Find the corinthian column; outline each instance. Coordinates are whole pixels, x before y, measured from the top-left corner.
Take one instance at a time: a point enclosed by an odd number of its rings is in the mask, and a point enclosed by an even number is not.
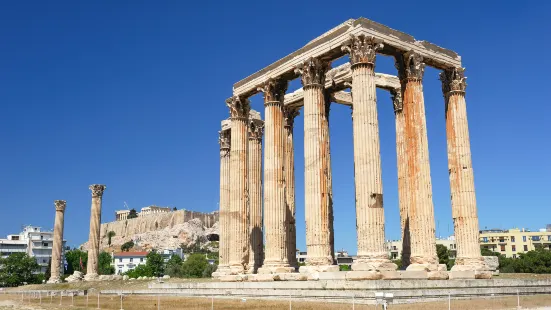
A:
[[[258,269],[262,264],[263,256],[263,243],[262,220],[262,140],[264,129],[264,121],[256,119],[251,119],[249,123],[249,157],[248,161],[249,175],[249,189],[250,197],[249,210],[250,218],[249,233],[250,239],[248,271],[252,273],[256,273]]]
[[[250,108],[249,100],[237,97],[233,97],[228,103],[231,117],[231,143],[230,166],[231,181],[230,188],[230,250],[230,266],[232,274],[238,274],[243,273],[248,262],[249,236],[248,238],[249,230],[248,214],[249,200],[248,177],[248,119]]]
[[[259,88],[264,94],[265,116],[265,150],[264,173],[264,218],[266,245],[265,254],[265,259],[262,268],[259,269],[258,273],[273,273],[290,272],[294,269],[289,266],[288,257],[288,228],[289,222],[285,198],[284,151],[283,105],[284,95],[287,88],[287,81],[280,79],[271,79]]]
[[[230,224],[229,218],[230,186],[231,181],[230,176],[230,130],[223,130],[219,132],[220,156],[220,191],[219,214],[219,227],[220,231],[219,250],[219,264],[215,273],[213,273],[213,277],[219,277],[230,273],[229,264],[230,242],[230,237],[231,233],[229,224]]]
[[[401,228],[402,250],[401,258],[402,262],[402,268],[406,268],[409,264],[411,250],[410,245],[410,224],[408,206],[408,200],[407,196],[408,192],[407,183],[408,178],[407,173],[407,165],[405,127],[405,120],[403,111],[402,94],[400,89],[391,90],[391,94],[394,108],[395,117],[396,137],[397,159],[398,187],[400,219]]]
[[[304,272],[325,271],[333,271],[338,270],[338,266],[333,266],[334,260],[332,248],[333,228],[331,185],[329,133],[328,123],[329,101],[324,89],[325,75],[328,69],[328,63],[315,58],[311,58],[303,63],[301,68],[296,71],[300,73],[304,92],[304,138],[305,148],[304,152],[305,160],[305,200],[306,234],[307,253],[306,268],[299,269]]]
[[[441,73],[442,88],[445,99],[446,115],[446,126],[449,176],[450,180],[452,212],[454,224],[454,229],[457,247],[457,257],[452,271],[463,271],[468,270],[477,271],[477,278],[491,278],[491,274],[481,255],[479,243],[479,230],[471,154],[465,98],[466,82],[464,75],[464,68],[451,68]]]
[[[88,257],[87,264],[87,273],[85,277],[85,280],[89,281],[97,279],[98,275],[98,262],[99,256],[100,234],[101,217],[102,199],[103,193],[106,188],[106,185],[94,184],[89,186],[89,188],[92,192],[92,198],[91,211],[90,224]]]
[[[286,187],[286,203],[289,220],[288,241],[288,260],[290,265],[295,268],[298,268],[298,264],[296,258],[296,224],[295,189],[295,180],[294,157],[294,146],[293,142],[294,122],[295,117],[299,115],[299,107],[288,107],[284,108],[285,150],[285,162],[284,166]]]
[[[352,270],[378,271],[383,270],[396,270],[397,266],[390,262],[384,245],[385,239],[382,179],[376,93],[375,75],[374,71],[376,51],[384,46],[371,37],[360,36],[353,37],[349,45],[342,47],[349,53],[352,73],[352,82],[354,155],[355,188],[356,204],[356,218],[358,253],[358,258],[352,265]]]
[[[425,65],[421,56],[412,52],[397,56],[397,68],[402,85],[403,97],[403,112],[405,120],[407,171],[408,176],[407,183],[408,191],[407,195],[408,203],[409,224],[411,235],[411,249],[410,264],[406,270],[414,270],[437,271],[439,266],[438,258],[436,254],[435,225],[429,159],[429,154],[422,82]]]
[[[56,213],[54,227],[54,237],[52,249],[51,266],[51,276],[47,283],[61,283],[60,274],[61,267],[62,265],[61,261],[63,242],[64,218],[64,213],[66,206],[66,201],[62,200],[54,200]]]

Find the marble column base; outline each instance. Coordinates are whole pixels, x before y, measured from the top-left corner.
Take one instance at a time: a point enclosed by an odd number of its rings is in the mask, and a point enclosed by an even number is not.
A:
[[[269,266],[264,266],[258,269],[257,274],[271,274],[290,273],[295,272],[295,268],[287,265],[288,266],[271,266],[267,265]]]
[[[340,269],[338,265],[309,265],[305,266],[300,266],[299,269],[299,273],[307,273],[326,272],[336,272],[340,271]]]
[[[99,279],[99,275],[97,274],[86,274],[84,277],[84,281],[98,281]]]
[[[359,258],[355,260],[351,267],[353,271],[393,271],[398,269],[398,266],[387,259],[365,259]]]
[[[58,284],[64,282],[59,278],[51,278],[46,282],[49,284]]]

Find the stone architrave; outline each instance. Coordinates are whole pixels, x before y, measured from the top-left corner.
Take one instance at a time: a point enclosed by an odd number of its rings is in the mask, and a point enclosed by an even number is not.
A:
[[[403,111],[402,96],[401,89],[396,89],[391,91],[391,95],[393,103],[395,116],[396,138],[397,160],[398,188],[401,231],[402,249],[401,259],[402,261],[402,268],[405,269],[409,264],[411,250],[410,247],[410,236],[408,204],[408,200],[407,196],[408,192],[407,185],[407,165],[405,127],[405,121]]]
[[[249,156],[248,160],[249,164],[249,194],[250,198],[249,205],[249,235],[250,239],[249,252],[248,272],[252,273],[256,273],[258,269],[262,266],[263,254],[262,207],[262,141],[264,129],[264,125],[262,120],[254,119],[250,119],[249,124]]]
[[[407,185],[408,191],[407,196],[411,247],[410,264],[406,270],[438,271],[439,263],[436,250],[435,224],[429,158],[429,154],[422,82],[425,64],[422,57],[418,54],[412,52],[408,52],[397,56],[396,65],[402,86],[403,111],[405,123],[407,170]]]
[[[352,270],[370,271],[396,270],[397,266],[390,262],[385,246],[384,213],[379,131],[374,67],[375,67],[376,52],[384,45],[371,37],[357,36],[342,48],[349,53],[352,73],[352,96],[353,104],[352,108],[353,126],[354,150],[355,192],[356,200],[356,217],[358,252],[358,256],[352,265]]]
[[[491,278],[491,273],[481,254],[479,243],[479,230],[473,172],[467,116],[465,94],[467,84],[464,74],[464,68],[450,68],[440,74],[445,101],[447,142],[449,174],[451,189],[451,199],[455,238],[457,246],[457,257],[451,271],[464,271],[487,272]]]
[[[90,222],[89,244],[87,266],[87,273],[84,280],[91,281],[98,279],[98,263],[99,257],[100,235],[101,216],[102,198],[106,185],[94,184],[89,186],[92,193],[91,215]]]
[[[230,269],[232,274],[241,274],[245,272],[246,265],[248,264],[249,236],[249,224],[248,217],[249,199],[248,176],[248,126],[250,106],[248,99],[233,96],[227,104],[230,110],[231,120],[231,141],[230,164],[231,183],[230,184],[230,255]]]
[[[283,104],[284,96],[287,89],[287,81],[280,79],[269,79],[259,88],[264,94],[265,120],[264,200],[264,222],[266,247],[264,262],[258,273],[266,274],[291,272],[295,269],[290,267],[288,259],[288,233],[289,219],[286,205],[284,165],[284,127]]]
[[[286,194],[286,203],[289,219],[288,242],[288,260],[290,265],[295,268],[298,268],[298,263],[296,259],[296,216],[295,193],[295,179],[294,156],[294,145],[293,141],[294,125],[294,118],[299,115],[299,107],[286,107],[284,110],[284,118],[285,122],[284,126],[285,132],[285,166],[284,168],[285,172]]]
[[[62,200],[55,200],[54,203],[56,212],[54,226],[54,237],[52,249],[51,266],[51,276],[47,283],[62,283],[60,276],[62,265],[61,257],[62,257],[63,238],[64,226],[64,213],[66,206],[66,201]]]
[[[304,92],[304,141],[305,171],[305,205],[306,227],[306,239],[307,251],[306,266],[300,268],[301,272],[313,272],[338,270],[338,266],[334,266],[333,239],[333,214],[332,210],[330,153],[328,119],[329,109],[329,97],[324,91],[325,75],[329,66],[327,62],[314,58],[310,58],[303,63],[301,67],[295,71],[300,74]]]
[[[223,130],[219,132],[220,156],[220,191],[219,214],[219,227],[220,231],[219,250],[219,264],[215,273],[213,273],[213,277],[218,277],[230,274],[229,264],[230,248],[230,238],[231,234],[229,213],[230,209],[230,184],[231,180],[230,175],[230,168],[231,130]]]

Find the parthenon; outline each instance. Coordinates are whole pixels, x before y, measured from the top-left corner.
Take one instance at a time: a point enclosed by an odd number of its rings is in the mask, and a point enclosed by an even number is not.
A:
[[[456,53],[364,18],[348,20],[310,42],[298,50],[234,84],[232,97],[225,101],[230,111],[229,119],[223,121],[220,133],[220,265],[214,277],[229,280],[255,274],[247,279],[270,280],[330,278],[340,268],[335,264],[334,251],[332,184],[329,129],[329,109],[331,103],[348,105],[352,108],[357,245],[357,258],[345,278],[350,280],[389,279],[407,279],[490,278],[491,274],[481,255],[478,240],[478,222],[465,100],[466,80],[460,56]],[[451,202],[457,248],[455,266],[448,272],[445,265],[439,264],[436,249],[435,223],[423,91],[424,70],[426,65],[439,69],[445,108],[449,176],[451,187]],[[396,265],[390,261],[384,246],[385,221],[376,88],[387,90],[391,95],[395,120],[399,205],[405,270],[398,271]],[[307,257],[305,266],[298,268],[294,253],[296,248],[295,187],[294,167],[294,120],[302,107],[304,116],[305,204]],[[377,54],[395,57],[396,76],[374,72]],[[260,92],[264,94],[265,120],[261,120],[258,112],[251,110],[248,98]],[[289,81],[300,77],[302,89],[286,94]],[[349,63],[331,69],[331,62],[344,56],[349,58]],[[264,163],[261,149],[264,134]]]

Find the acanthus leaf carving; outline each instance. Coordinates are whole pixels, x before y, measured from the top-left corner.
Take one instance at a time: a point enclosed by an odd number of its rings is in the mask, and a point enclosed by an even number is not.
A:
[[[440,73],[440,79],[442,82],[442,90],[444,95],[454,92],[465,93],[467,85],[466,78],[464,74],[465,68],[449,68]]]
[[[399,112],[403,110],[403,105],[401,89],[394,89],[390,91],[391,94],[391,98],[393,102],[394,112]]]
[[[351,66],[358,64],[369,64],[374,65],[377,51],[384,47],[382,41],[371,36],[363,36],[365,35],[354,36],[352,35],[350,41],[343,46],[342,45],[342,50],[349,53]]]
[[[55,200],[54,203],[56,211],[64,212],[66,207],[66,201],[64,200]]]
[[[228,150],[230,149],[231,141],[231,130],[225,130],[223,131],[219,131],[219,139],[218,141],[220,145],[220,149],[223,150]]]
[[[309,58],[308,60],[304,61],[302,65],[294,70],[296,73],[301,75],[301,80],[303,87],[314,85],[318,85],[322,87],[325,85],[326,74],[330,67],[329,62],[322,60],[318,58]]]
[[[255,120],[250,120],[249,123],[249,139],[251,140],[262,141],[262,139],[264,132],[264,123],[263,121]]]
[[[294,119],[300,114],[299,109],[300,111],[300,107],[284,107],[283,111],[284,115],[284,126],[293,128],[292,127],[294,126]]]
[[[97,184],[93,184],[89,186],[89,188],[92,192],[92,197],[102,197],[103,193],[106,188],[106,186],[105,185]]]
[[[403,54],[397,55],[395,65],[398,70],[398,76],[401,81],[410,80],[416,80],[420,81],[423,79],[425,64],[423,61],[423,57],[414,51],[410,51]]]
[[[248,99],[237,96],[233,96],[233,97],[229,99],[226,103],[229,109],[231,118],[247,118],[249,114],[250,108],[250,103]]]
[[[275,78],[277,79],[270,78],[260,86],[256,89],[264,93],[264,103],[275,102],[280,102],[283,104],[284,97],[287,90],[288,85],[287,81],[280,78]]]

